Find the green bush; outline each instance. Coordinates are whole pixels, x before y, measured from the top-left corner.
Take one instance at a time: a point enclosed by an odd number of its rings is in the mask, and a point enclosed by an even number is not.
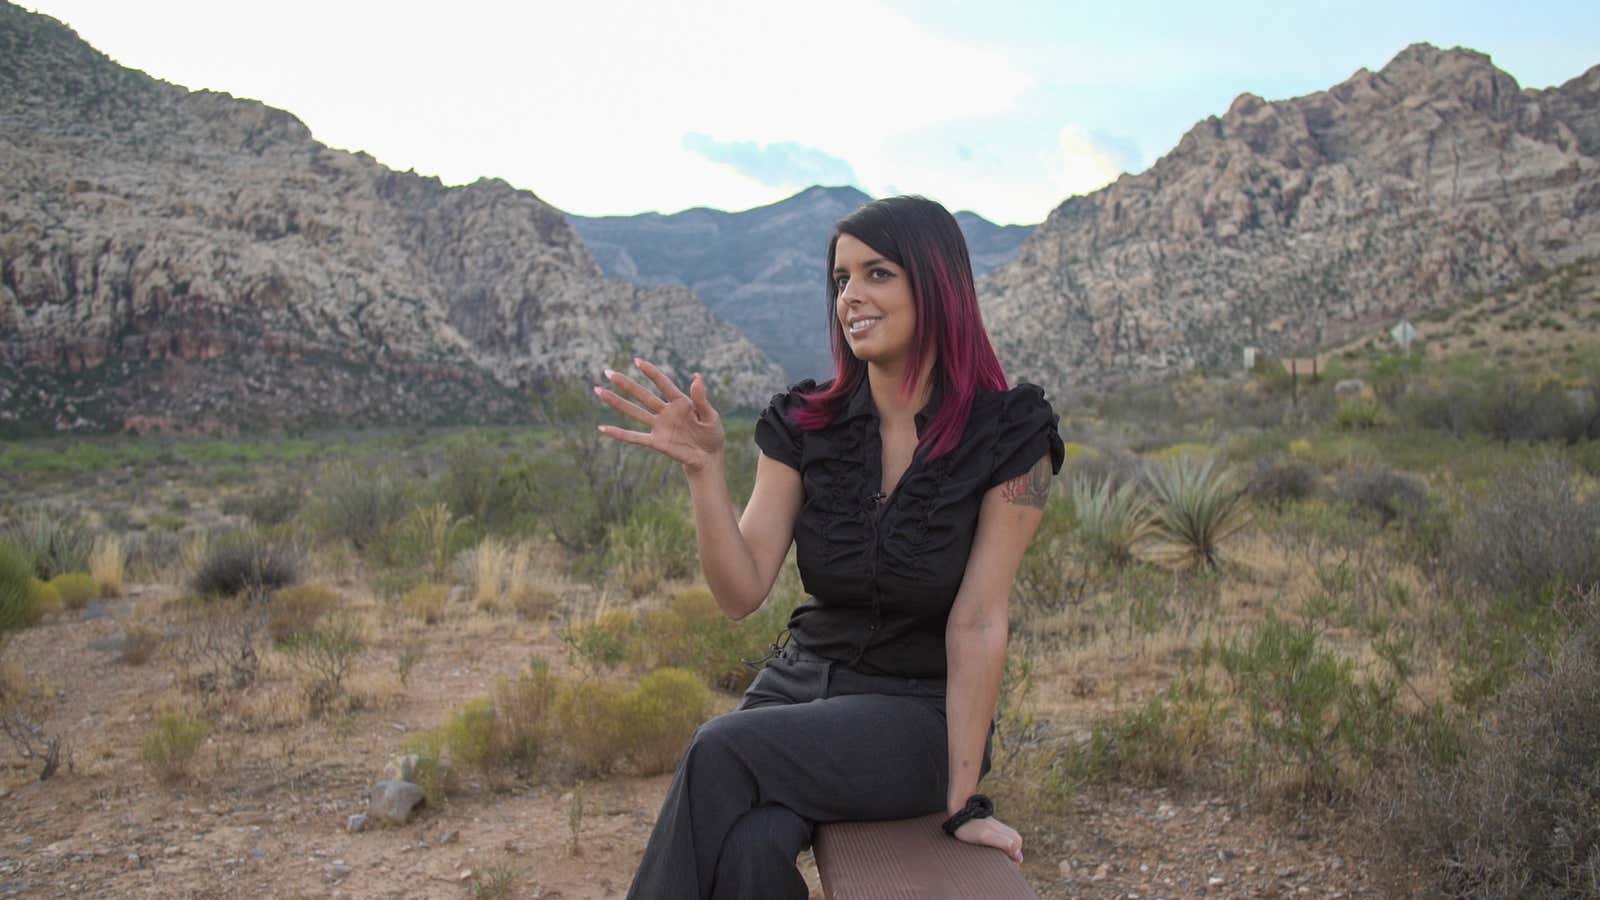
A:
[[[1465,512],[1456,525],[1447,554],[1451,570],[1496,593],[1524,598],[1525,602],[1536,603],[1560,585],[1579,589],[1600,583],[1600,501],[1585,496],[1572,465],[1555,453],[1544,453],[1530,465],[1506,472],[1464,506]]]
[[[229,497],[222,505],[222,512],[243,515],[259,526],[268,527],[281,525],[293,519],[303,508],[305,500],[305,489],[296,479],[273,483],[257,493]]]
[[[671,768],[695,729],[706,719],[710,698],[706,688],[693,674],[681,669],[667,668],[650,673],[631,691],[624,691],[614,685],[590,679],[571,683],[562,688],[556,699],[556,715],[572,761],[584,772],[601,775],[627,765],[640,774],[654,774]]]
[[[1335,415],[1335,422],[1340,428],[1348,430],[1360,430],[1377,428],[1384,424],[1385,417],[1382,408],[1376,400],[1358,397],[1350,397],[1339,402]]]
[[[606,541],[606,566],[632,595],[637,597],[657,589],[663,580],[688,578],[699,564],[695,527],[684,499],[678,494],[674,493],[648,500],[631,512],[625,521],[609,529]]]
[[[1075,476],[1072,483],[1072,500],[1077,522],[1077,536],[1088,553],[1099,562],[1120,569],[1133,561],[1135,551],[1154,533],[1154,516],[1149,502],[1135,481],[1125,481],[1117,486],[1109,476],[1093,483],[1083,476]]]
[[[405,741],[402,746],[403,753],[417,756],[417,763],[412,774],[413,782],[423,790],[426,805],[438,809],[448,794],[455,790],[457,779],[456,770],[448,761],[445,754],[446,740],[445,728],[424,732]]]
[[[0,635],[34,624],[42,613],[33,584],[33,570],[30,562],[21,551],[8,544],[0,544]]]
[[[1222,563],[1221,547],[1228,539],[1248,524],[1249,514],[1243,490],[1236,486],[1232,472],[1219,466],[1215,457],[1181,455],[1155,463],[1147,470],[1147,480],[1154,499],[1155,530],[1174,547],[1185,565],[1216,570]]]
[[[307,690],[308,707],[312,718],[319,718],[342,695],[344,680],[366,646],[358,625],[351,618],[340,619],[294,635],[280,647],[294,665],[309,676],[310,680]]]
[[[209,730],[206,721],[173,711],[160,716],[151,732],[144,740],[141,757],[145,764],[159,780],[166,782],[178,781],[187,775],[191,763]]]
[[[190,579],[190,588],[201,596],[222,597],[270,591],[297,583],[300,579],[304,556],[300,548],[286,542],[270,538],[252,527],[222,533],[207,539],[201,559]]]
[[[35,577],[47,581],[59,573],[88,571],[93,539],[93,532],[75,516],[61,514],[44,507],[37,507],[30,513],[18,516],[0,530],[0,540],[20,550],[31,562]]]
[[[600,612],[588,622],[574,622],[562,633],[562,641],[569,647],[569,655],[573,660],[586,666],[592,671],[603,671],[617,667],[628,657],[635,638],[640,632],[640,621],[627,610],[614,609]]]
[[[82,610],[91,600],[99,596],[99,588],[92,576],[84,572],[59,573],[47,583],[57,593],[64,608],[71,610]]]
[[[651,673],[624,697],[624,723],[623,736],[639,774],[648,775],[672,771],[695,729],[706,720],[710,699],[707,689],[694,674],[679,668],[664,668]]]
[[[1337,481],[1334,492],[1335,496],[1376,517],[1381,525],[1387,525],[1397,519],[1416,520],[1426,512],[1429,502],[1426,485],[1418,478],[1381,466],[1368,466],[1345,472]]]
[[[1216,657],[1229,677],[1235,694],[1242,702],[1254,739],[1246,761],[1259,777],[1289,771],[1301,790],[1324,796],[1341,796],[1385,753],[1393,739],[1398,722],[1394,703],[1398,688],[1392,680],[1357,682],[1353,661],[1319,646],[1315,630],[1271,617],[1249,635],[1222,643]]]
[[[1476,722],[1455,760],[1442,763],[1419,755],[1399,775],[1392,790],[1381,792],[1379,815],[1389,862],[1400,894],[1470,898],[1591,897],[1600,885],[1600,727],[1600,611],[1591,595],[1587,610],[1564,643],[1528,668],[1525,678],[1508,688]]]
[[[312,525],[323,538],[349,541],[359,553],[366,553],[379,548],[391,529],[400,523],[412,508],[411,491],[406,481],[393,471],[385,468],[359,467],[350,463],[341,463],[325,469],[313,491],[314,501],[307,513]]]
[[[674,594],[665,606],[646,611],[641,618],[640,630],[649,639],[632,644],[644,668],[677,667],[694,671],[710,686],[730,692],[742,692],[754,678],[756,670],[746,660],[759,660],[765,655],[766,647],[783,628],[793,610],[795,598],[775,589],[760,609],[743,620],[735,621],[722,613],[709,589],[693,588]]]
[[[1316,492],[1318,481],[1317,471],[1309,462],[1282,454],[1256,458],[1253,471],[1245,485],[1245,493],[1254,503],[1279,511],[1286,505],[1308,499]]]

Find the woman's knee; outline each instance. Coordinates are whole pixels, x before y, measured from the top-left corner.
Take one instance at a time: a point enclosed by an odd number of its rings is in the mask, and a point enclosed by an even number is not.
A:
[[[753,808],[739,818],[725,840],[723,854],[733,853],[745,856],[773,853],[783,856],[792,862],[794,857],[810,844],[812,835],[812,823],[786,807],[778,805],[767,805]]]

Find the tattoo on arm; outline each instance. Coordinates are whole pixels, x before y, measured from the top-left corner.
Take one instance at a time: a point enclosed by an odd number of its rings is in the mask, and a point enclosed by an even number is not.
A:
[[[1026,473],[1002,484],[1002,496],[1007,502],[1044,509],[1047,503],[1053,475],[1050,457],[1046,454]]]

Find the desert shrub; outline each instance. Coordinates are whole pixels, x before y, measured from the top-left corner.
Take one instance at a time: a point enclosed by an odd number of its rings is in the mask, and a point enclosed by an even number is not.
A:
[[[1379,821],[1384,822],[1383,846],[1402,893],[1409,895],[1484,898],[1594,896],[1600,881],[1600,741],[1600,620],[1591,609],[1560,647],[1530,668],[1525,678],[1506,690],[1466,736],[1458,759],[1441,762],[1421,755],[1411,760],[1390,791],[1379,793]]]
[[[0,540],[17,548],[30,560],[37,578],[47,581],[63,572],[88,571],[88,558],[93,542],[93,533],[77,516],[65,514],[40,506],[28,513],[19,515],[0,529]]]
[[[694,674],[679,668],[663,668],[652,672],[624,697],[624,719],[623,738],[640,775],[650,775],[672,770],[694,731],[706,718],[711,698],[705,686]]]
[[[556,716],[573,762],[585,773],[603,774],[630,763],[640,774],[653,774],[671,768],[697,726],[704,721],[709,704],[709,693],[693,673],[669,667],[649,674],[631,691],[624,691],[614,685],[591,679],[570,683],[560,690],[556,702]]]
[[[1155,501],[1153,508],[1155,530],[1175,549],[1180,559],[1190,567],[1218,568],[1222,562],[1221,545],[1248,523],[1249,517],[1243,490],[1236,486],[1231,470],[1219,467],[1216,458],[1185,455],[1153,464],[1147,471],[1147,481]]]
[[[259,527],[279,526],[290,521],[304,508],[305,490],[297,479],[273,483],[263,490],[254,493],[229,497],[222,505],[223,513],[243,515]]]
[[[282,643],[313,630],[324,616],[339,605],[339,595],[333,589],[321,584],[306,584],[278,589],[271,594],[267,609],[268,616],[267,625],[268,634],[274,643]]]
[[[675,493],[649,499],[630,513],[625,521],[609,528],[606,541],[606,566],[635,598],[656,589],[662,581],[690,576],[699,562],[694,524],[681,497]]]
[[[0,635],[31,625],[42,615],[42,609],[33,586],[34,581],[32,565],[22,552],[7,544],[0,544]]]
[[[507,601],[507,605],[521,618],[534,622],[543,622],[549,620],[561,606],[561,596],[554,591],[546,587],[531,584],[518,587],[512,592]]]
[[[1585,423],[1579,411],[1569,399],[1561,385],[1554,382],[1538,385],[1521,378],[1508,377],[1493,380],[1485,389],[1481,401],[1482,428],[1487,435],[1503,442],[1518,440],[1540,441],[1557,439],[1576,440],[1582,437]]]
[[[1377,400],[1359,397],[1350,397],[1340,401],[1336,409],[1334,420],[1340,428],[1348,430],[1357,430],[1377,428],[1384,424],[1384,413]]]
[[[207,723],[201,719],[177,712],[169,712],[161,715],[143,742],[141,753],[142,761],[158,779],[164,782],[179,781],[187,775],[192,762],[209,731]]]
[[[121,539],[114,535],[96,540],[89,556],[88,567],[101,597],[118,597],[123,591],[126,565],[126,553]]]
[[[443,620],[448,602],[450,590],[449,586],[428,582],[413,586],[401,599],[400,605],[405,614],[428,624],[436,624]]]
[[[182,561],[184,542],[182,537],[170,531],[145,531],[129,536],[126,546],[128,558],[127,565],[130,573],[136,573],[134,577],[146,580],[157,580]]]
[[[674,594],[664,606],[646,611],[642,616],[640,631],[649,638],[632,644],[645,668],[680,667],[696,672],[711,686],[733,692],[742,691],[754,677],[753,661],[763,657],[766,645],[782,627],[794,606],[776,590],[757,612],[737,622],[724,615],[708,589],[692,588]]]
[[[468,518],[488,528],[509,525],[517,516],[514,491],[501,481],[501,471],[505,463],[505,455],[492,448],[483,436],[474,434],[447,446],[445,456],[445,468],[435,486],[437,497],[457,516]]]
[[[186,673],[186,683],[201,694],[210,694],[227,689],[238,690],[253,684],[259,674],[260,660],[258,648],[267,623],[266,602],[263,595],[243,595],[238,597],[210,598],[192,598],[178,605],[181,631],[180,662]]]
[[[455,790],[457,782],[456,769],[446,757],[446,736],[444,728],[426,731],[407,740],[402,744],[403,753],[416,756],[416,763],[411,774],[412,781],[423,790],[425,804],[436,809],[442,804],[446,796]]]
[[[1572,465],[1553,453],[1542,454],[1533,464],[1506,472],[1464,506],[1465,514],[1457,521],[1447,554],[1451,570],[1494,592],[1519,596],[1531,602],[1559,583],[1578,589],[1600,582],[1600,503],[1583,495]]]
[[[578,769],[591,774],[603,774],[610,771],[627,751],[621,740],[625,730],[623,719],[624,691],[615,685],[595,679],[585,679],[562,685],[556,700],[556,718],[562,734],[566,752]]]
[[[1312,496],[1317,488],[1317,471],[1310,463],[1292,456],[1257,457],[1252,472],[1245,484],[1245,493],[1254,503],[1279,511],[1286,505],[1304,500]]]
[[[308,676],[307,696],[309,713],[317,719],[342,695],[344,680],[366,646],[359,625],[351,618],[342,618],[294,635],[282,644],[281,649],[295,666]]]
[[[514,678],[498,680],[493,696],[497,719],[494,746],[498,760],[526,775],[537,764],[555,737],[554,717],[558,686],[545,660],[535,657],[524,671]]]
[[[1093,483],[1083,476],[1075,476],[1072,485],[1072,499],[1077,521],[1077,538],[1095,561],[1117,568],[1124,567],[1133,560],[1135,550],[1145,542],[1154,531],[1153,512],[1138,483],[1132,480],[1116,484],[1108,477]]]
[[[120,662],[130,665],[142,665],[150,660],[162,642],[162,632],[152,627],[139,623],[130,623],[125,627],[119,655]]]
[[[299,582],[304,562],[304,553],[300,548],[286,541],[271,538],[252,528],[224,532],[207,538],[199,549],[189,581],[191,589],[202,596],[217,597],[234,596],[243,593],[262,593],[291,585]]]
[[[492,744],[495,725],[495,707],[486,697],[469,701],[456,711],[442,729],[444,744],[452,763],[464,767],[482,770],[491,768],[494,761],[492,757]]]
[[[1375,516],[1381,525],[1387,525],[1397,519],[1413,520],[1423,515],[1428,506],[1429,498],[1425,483],[1419,478],[1381,466],[1370,466],[1344,472],[1337,480],[1334,490],[1335,496],[1349,503],[1357,509]]]
[[[57,574],[48,583],[57,593],[64,608],[71,610],[82,610],[90,601],[100,594],[93,576],[86,573],[73,572]]]
[[[29,598],[32,612],[30,622],[34,622],[46,615],[61,611],[64,607],[64,602],[59,590],[53,584],[34,578],[29,579]]]
[[[64,749],[62,734],[48,732],[45,725],[52,711],[54,693],[44,685],[28,679],[20,668],[0,660],[0,734],[7,738],[23,759],[39,762],[41,767],[38,777],[41,781],[49,779],[58,769]],[[0,641],[6,634],[0,631]]]
[[[640,621],[629,611],[617,609],[599,609],[589,621],[573,621],[562,634],[562,640],[569,650],[569,657],[575,662],[583,664],[593,671],[615,668],[627,658],[631,645],[640,631]]]
[[[611,411],[598,404],[586,384],[576,381],[559,385],[538,398],[545,421],[562,424],[549,447],[528,460],[503,468],[501,483],[515,493],[519,504],[538,520],[564,549],[592,567],[604,561],[595,551],[603,549],[608,530],[627,521],[630,515],[647,501],[660,495],[677,473],[677,465],[659,454],[638,453],[596,431],[596,424],[616,418]]]
[[[412,507],[410,486],[396,472],[383,468],[363,468],[347,462],[324,469],[313,492],[314,501],[307,513],[313,526],[324,538],[348,540],[359,553],[366,553],[379,548],[390,529],[402,521]]]
[[[1342,795],[1354,782],[1350,766],[1375,760],[1388,748],[1397,725],[1395,698],[1399,687],[1391,680],[1357,681],[1352,660],[1320,646],[1315,629],[1270,618],[1250,633],[1221,643],[1216,655],[1242,705],[1254,739],[1244,760],[1256,778],[1265,780],[1288,773],[1300,790],[1325,796]]]

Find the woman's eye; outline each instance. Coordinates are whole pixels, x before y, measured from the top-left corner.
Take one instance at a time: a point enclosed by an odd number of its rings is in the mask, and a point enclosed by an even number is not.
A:
[[[872,275],[879,280],[885,280],[894,274],[887,269],[877,268],[872,271]]]
[[[837,290],[842,291],[844,288],[848,280],[848,276],[835,276],[834,283]]]

